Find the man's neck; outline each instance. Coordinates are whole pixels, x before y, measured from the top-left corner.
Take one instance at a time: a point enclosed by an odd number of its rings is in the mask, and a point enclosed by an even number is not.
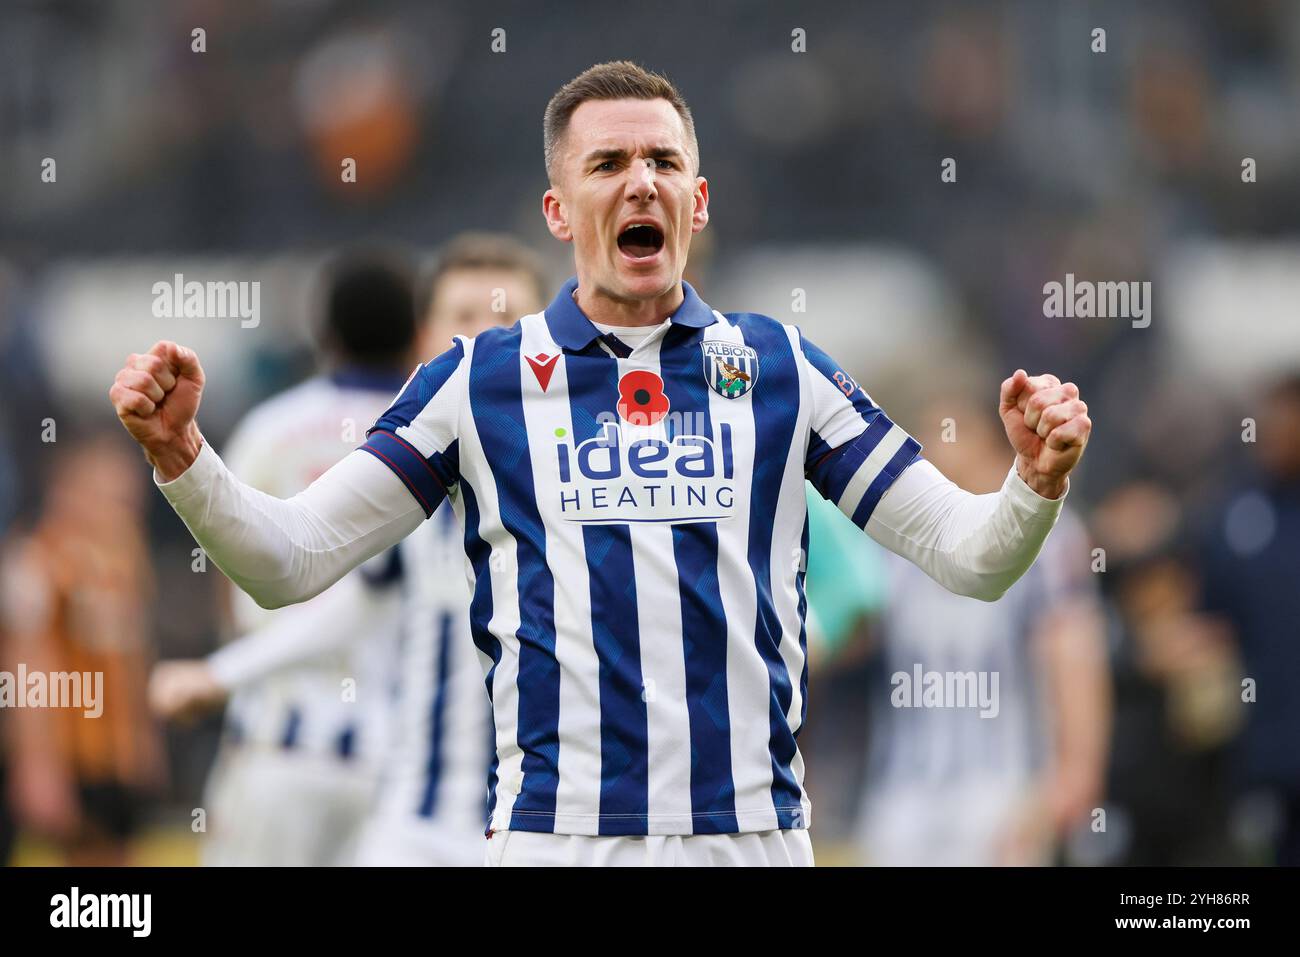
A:
[[[629,300],[613,298],[593,286],[580,283],[574,293],[574,299],[581,310],[593,322],[611,326],[653,326],[661,323],[678,309],[684,300],[684,288],[679,280],[668,292],[652,300]]]

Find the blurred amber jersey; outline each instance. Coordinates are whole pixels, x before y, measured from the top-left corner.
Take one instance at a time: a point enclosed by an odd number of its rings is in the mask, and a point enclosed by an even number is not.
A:
[[[16,561],[5,572],[12,638],[10,669],[22,662],[29,673],[82,673],[83,699],[93,690],[103,711],[90,717],[85,707],[47,707],[29,713],[44,724],[46,746],[56,748],[65,758],[72,775],[81,783],[112,783],[143,789],[159,783],[162,749],[158,730],[148,713],[146,695],[147,677],[151,659],[148,608],[155,588],[139,517],[117,512],[106,502],[92,529],[70,518],[55,516],[45,519],[19,549]]]

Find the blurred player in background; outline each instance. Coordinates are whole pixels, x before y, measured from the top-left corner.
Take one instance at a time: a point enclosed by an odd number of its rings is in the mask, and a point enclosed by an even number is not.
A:
[[[1246,707],[1239,754],[1242,791],[1266,793],[1276,805],[1278,825],[1271,841],[1272,863],[1300,867],[1300,711],[1300,641],[1296,640],[1300,615],[1300,419],[1300,371],[1274,382],[1256,402],[1259,408],[1254,467],[1236,479],[1229,498],[1215,511],[1201,558],[1205,610],[1230,624],[1239,646],[1244,676],[1255,681],[1255,690]]]
[[[100,435],[81,440],[64,438],[71,446],[53,470],[42,513],[30,532],[14,541],[3,566],[3,628],[7,633],[7,655],[0,668],[13,674],[21,663],[29,674],[68,672],[102,674],[97,710],[78,707],[20,707],[7,714],[10,740],[9,797],[18,826],[56,843],[70,865],[121,865],[128,862],[128,843],[139,827],[142,808],[161,785],[163,766],[161,740],[146,710],[145,684],[150,656],[148,607],[154,593],[144,529],[143,500],[132,453],[112,436]]]
[[[380,556],[313,601],[272,613],[260,608],[243,592],[230,588],[235,635],[242,636],[203,661],[160,664],[150,685],[154,710],[169,717],[221,703],[232,692],[221,749],[208,782],[207,836],[202,859],[209,865],[314,866],[351,864],[361,825],[373,799],[385,745],[393,675],[385,670],[395,658],[401,601],[390,557]],[[322,339],[329,370],[253,408],[234,431],[225,456],[241,479],[270,494],[288,496],[302,490],[355,447],[367,424],[389,404],[414,362],[417,328],[412,266],[396,253],[374,250],[342,257],[324,270]]]
[[[341,581],[315,603],[324,610],[310,629],[265,629],[248,635],[202,663],[171,663],[155,680],[159,708],[173,714],[204,706],[222,696],[235,676],[228,662],[238,654],[244,681],[259,680],[275,670],[306,664],[327,652],[359,642],[369,649],[368,630],[392,620],[394,596],[401,598],[401,651],[394,668],[398,692],[378,790],[360,844],[358,863],[380,865],[480,865],[486,813],[486,787],[492,740],[489,705],[473,644],[467,632],[470,593],[459,526],[447,507],[398,546],[363,567],[361,579],[352,587]],[[543,276],[532,254],[509,237],[468,233],[447,244],[426,282],[416,349],[423,358],[443,353],[455,335],[472,336],[495,325],[509,324],[542,306]],[[377,600],[372,585],[401,583]]]
[[[448,502],[442,504],[431,518],[395,547],[402,573],[404,603],[397,720],[375,808],[361,841],[359,865],[481,866],[487,814],[487,781],[493,753],[493,726],[482,666],[469,631],[470,586],[461,526]],[[471,337],[493,326],[510,325],[544,306],[544,278],[531,252],[507,237],[470,233],[448,244],[428,282],[420,356],[427,360],[447,350],[456,334]]]
[[[1101,797],[1108,737],[1109,709],[1103,625],[1089,567],[1089,544],[1081,522],[1066,508],[1033,567],[996,603],[983,603],[947,592],[911,564],[887,553],[881,557],[883,604],[878,621],[885,683],[873,688],[867,771],[857,841],[864,863],[883,865],[1024,865],[1048,863],[1059,842]],[[961,415],[955,440],[942,441],[937,427],[926,445],[931,461],[958,484],[973,489],[997,487],[1004,470],[1001,436],[981,415]],[[923,672],[970,674],[998,679],[991,707],[897,707],[895,674],[914,682],[917,664]],[[955,411],[978,408],[969,395],[932,396],[919,421],[938,425]],[[811,551],[833,537],[814,524]],[[814,611],[825,588],[810,579],[809,594]],[[819,510],[813,517],[822,523],[839,518]],[[910,705],[911,693],[898,699]]]
[[[1192,530],[1198,523],[1165,483],[1136,474],[1107,492],[1092,512],[1091,527],[1098,542],[1105,542],[1106,574],[1098,576],[1106,606],[1116,704],[1106,799],[1107,829],[1072,847],[1079,862],[1139,866],[1197,866],[1241,861],[1231,823],[1230,747],[1242,721],[1241,667],[1228,623],[1200,608]]]

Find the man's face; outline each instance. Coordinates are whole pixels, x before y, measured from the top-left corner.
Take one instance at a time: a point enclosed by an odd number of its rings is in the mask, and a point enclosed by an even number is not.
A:
[[[671,291],[681,280],[693,234],[703,229],[708,220],[708,183],[696,173],[681,117],[667,100],[584,101],[573,113],[556,160],[555,181],[544,197],[544,210],[551,233],[560,240],[573,243],[579,285],[619,301],[650,301]]]
[[[472,337],[494,326],[511,325],[523,316],[540,311],[544,305],[538,299],[534,284],[528,274],[518,270],[490,268],[454,269],[442,275],[432,293],[431,306],[421,331],[420,356],[426,360],[438,355],[451,346],[453,335]]]

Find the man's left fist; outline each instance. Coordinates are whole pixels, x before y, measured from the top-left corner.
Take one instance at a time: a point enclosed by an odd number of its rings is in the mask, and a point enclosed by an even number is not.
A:
[[[1067,476],[1081,458],[1091,431],[1086,405],[1079,397],[1079,389],[1072,383],[1062,384],[1056,376],[1049,374],[1030,377],[1023,369],[1019,369],[1002,383],[999,411],[1008,437],[1017,454],[1016,468],[1019,475],[1037,494],[1050,499],[1060,498],[1067,486]]]

